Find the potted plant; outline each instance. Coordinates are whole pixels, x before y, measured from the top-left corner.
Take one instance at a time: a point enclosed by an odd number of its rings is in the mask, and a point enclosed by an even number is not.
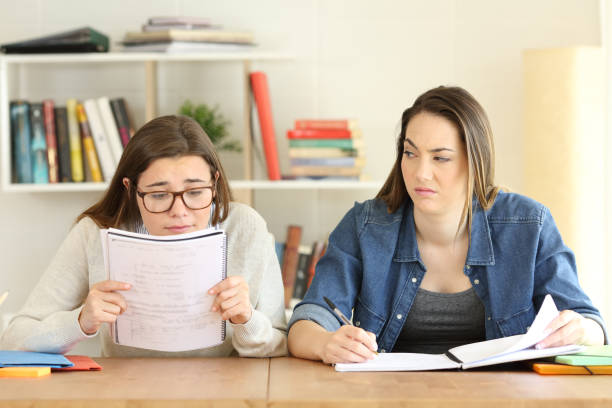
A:
[[[223,150],[237,152],[241,152],[242,148],[240,142],[235,140],[225,140],[228,135],[227,127],[231,122],[224,118],[222,114],[218,111],[218,106],[211,107],[205,104],[194,105],[190,100],[186,100],[180,108],[179,114],[193,118],[205,131],[218,151]]]

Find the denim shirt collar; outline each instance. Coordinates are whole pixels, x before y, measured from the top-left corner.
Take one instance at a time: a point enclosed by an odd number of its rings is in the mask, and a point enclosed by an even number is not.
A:
[[[492,242],[489,225],[487,219],[486,213],[479,204],[478,200],[474,199],[472,203],[473,213],[471,235],[466,264],[471,265],[494,265],[495,261]],[[420,257],[417,244],[412,201],[408,201],[399,211],[403,211],[395,254],[393,260],[396,262],[418,262],[424,269],[424,266]]]

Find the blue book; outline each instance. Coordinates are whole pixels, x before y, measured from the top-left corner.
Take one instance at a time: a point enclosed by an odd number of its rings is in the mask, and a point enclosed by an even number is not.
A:
[[[18,183],[32,183],[33,179],[32,172],[31,149],[30,107],[28,103],[23,101],[16,101],[10,103],[10,118],[12,141],[12,155],[14,175],[14,180]]]
[[[47,149],[46,138],[43,115],[43,107],[42,103],[31,103],[31,121],[32,133],[31,148],[33,180],[34,183],[49,183],[49,171],[47,159]]]
[[[46,367],[57,368],[72,367],[74,364],[61,354],[41,353],[36,352],[0,350],[0,367]]]

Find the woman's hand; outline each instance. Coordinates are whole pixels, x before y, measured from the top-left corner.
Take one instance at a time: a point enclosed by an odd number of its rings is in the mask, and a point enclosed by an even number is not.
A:
[[[243,324],[249,321],[252,315],[252,309],[249,297],[249,288],[247,283],[242,276],[232,276],[227,278],[211,288],[208,293],[216,296],[211,309],[214,312],[219,311],[223,320],[230,320],[231,323],[238,324]]]
[[[329,364],[340,363],[351,363],[362,362],[374,358],[377,349],[376,338],[375,334],[354,326],[346,325],[342,325],[337,331],[329,333],[329,339],[323,344],[323,348],[319,353],[322,361]]]
[[[603,332],[598,323],[591,319],[586,318],[575,312],[570,310],[564,310],[548,325],[546,330],[550,333],[547,337],[536,345],[536,348],[541,348],[556,347],[573,344],[582,345],[602,345],[604,340]]]
[[[115,292],[121,290],[129,290],[131,285],[127,283],[108,280],[95,283],[89,292],[79,316],[78,321],[83,332],[89,335],[97,332],[102,323],[114,323],[119,315],[123,313],[127,308],[127,304],[124,297],[120,294]]]

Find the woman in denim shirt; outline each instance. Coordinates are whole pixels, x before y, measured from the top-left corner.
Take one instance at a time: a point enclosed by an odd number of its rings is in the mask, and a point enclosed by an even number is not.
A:
[[[456,345],[525,333],[547,294],[551,294],[561,313],[548,327],[549,335],[536,346],[545,347],[573,344],[596,345],[605,343],[605,330],[600,314],[578,284],[574,254],[564,244],[548,209],[527,197],[501,191],[494,184],[494,154],[492,134],[486,114],[478,102],[464,89],[453,87],[439,87],[424,93],[403,113],[401,131],[397,143],[397,157],[389,176],[376,198],[354,206],[331,234],[327,251],[317,265],[315,278],[304,300],[296,306],[289,324],[289,350],[294,356],[331,363],[364,361],[374,357],[374,351],[387,352],[395,351],[441,353]],[[345,315],[353,317],[354,326],[343,325],[323,300],[324,296],[332,300]]]

